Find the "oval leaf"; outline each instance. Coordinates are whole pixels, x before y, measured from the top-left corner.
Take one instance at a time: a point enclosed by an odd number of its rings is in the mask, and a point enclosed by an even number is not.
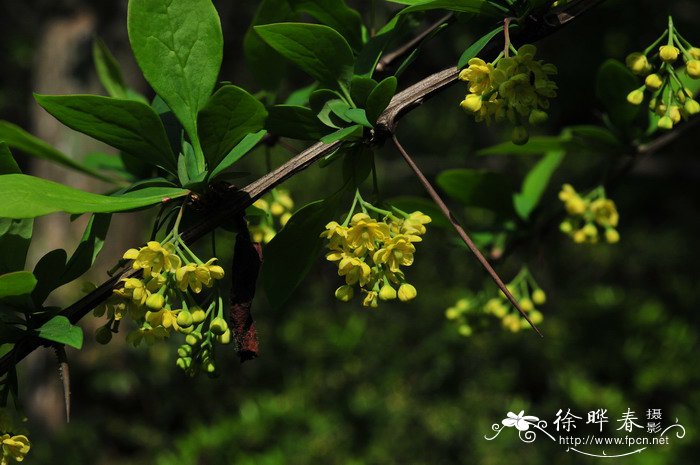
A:
[[[330,27],[322,25],[302,23],[279,23],[259,26],[254,28],[261,38],[276,51],[323,84],[335,86],[338,81],[349,82],[352,77],[354,61],[353,53],[348,43],[340,34]]]
[[[11,296],[17,296],[29,294],[33,291],[37,283],[35,276],[31,272],[25,271],[17,271],[1,275],[0,276],[0,298]]]
[[[83,133],[147,162],[161,167],[176,175],[177,164],[160,119],[150,106],[138,101],[91,95],[69,95],[61,96],[35,95],[35,99],[43,108],[66,126]]]
[[[7,218],[30,218],[60,211],[73,214],[80,214],[88,212],[97,213],[108,213],[135,209],[159,203],[166,198],[181,197],[188,194],[188,190],[176,188],[156,187],[142,189],[119,196],[108,196],[90,193],[44,179],[22,174],[0,175],[0,197],[8,200],[0,204],[0,217]]]
[[[194,147],[198,148],[197,115],[207,102],[215,86],[223,57],[223,37],[218,13],[210,0],[130,0],[128,8],[128,34],[135,57],[146,79],[159,96],[163,98],[178,118],[192,140]]]
[[[83,339],[83,332],[81,328],[72,324],[65,316],[59,315],[54,317],[43,325],[37,331],[37,335],[43,339],[67,345],[78,349],[82,349]]]
[[[214,169],[221,161],[247,134],[257,132],[263,128],[268,113],[262,103],[243,89],[232,85],[226,85],[219,89],[211,98],[198,116],[200,137],[203,151],[210,170]]]

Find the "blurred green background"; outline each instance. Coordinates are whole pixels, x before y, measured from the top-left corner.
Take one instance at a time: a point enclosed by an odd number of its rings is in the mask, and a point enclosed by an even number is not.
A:
[[[622,241],[616,245],[577,246],[555,229],[521,246],[495,265],[507,281],[526,263],[548,296],[542,340],[528,330],[515,334],[502,330],[497,322],[464,339],[444,316],[444,310],[468,292],[492,286],[474,258],[453,243],[453,233],[433,227],[420,247],[408,275],[420,294],[411,304],[383,304],[375,311],[335,301],[332,294],[339,281],[332,265],[320,260],[285,309],[271,311],[261,290],[253,307],[261,344],[261,357],[241,366],[233,352],[220,354],[221,378],[188,379],[175,366],[177,339],[146,349],[127,348],[122,335],[103,348],[91,336],[97,324],[92,317],[85,318],[86,342],[82,352],[70,351],[73,407],[71,424],[63,424],[60,383],[49,351],[37,353],[21,365],[20,382],[33,443],[27,464],[400,464],[580,464],[600,460],[575,454],[540,437],[534,444],[523,444],[512,429],[490,442],[483,439],[508,411],[524,411],[552,422],[557,410],[570,408],[581,417],[589,410],[608,408],[612,424],[629,407],[642,417],[648,408],[663,409],[665,425],[677,420],[686,427],[686,437],[618,462],[636,465],[695,463],[700,450],[700,383],[697,303],[700,221],[696,213],[700,190],[697,134],[690,133],[639,164],[610,196],[618,203]],[[90,62],[91,37],[99,33],[122,61],[132,86],[147,91],[129,54],[125,20],[126,1],[30,0],[22,2],[4,0],[0,2],[0,118],[15,122],[81,158],[95,146],[49,120],[32,101],[31,92],[101,92]],[[666,16],[672,13],[686,38],[700,45],[700,2],[666,1],[609,1],[540,44],[541,58],[558,65],[560,91],[544,134],[556,135],[566,125],[600,123],[600,105],[595,100],[595,77],[598,66],[609,57],[620,59],[654,40],[666,25]],[[459,84],[426,103],[401,122],[398,135],[430,177],[449,167],[487,167],[508,173],[518,183],[535,158],[480,158],[473,151],[510,138],[506,127],[475,125],[457,106],[466,89]],[[474,22],[454,24],[428,44],[400,80],[400,89],[455,62],[466,46],[492,25]],[[242,39],[258,1],[217,1],[226,38],[223,79],[258,90],[242,58]],[[583,191],[598,184],[608,160],[591,154],[569,154],[543,201],[555,206],[558,186],[568,181]],[[378,161],[383,196],[424,194],[393,148],[380,149]],[[145,240],[148,223],[143,215],[143,232],[133,227],[133,218],[122,219],[107,239],[110,244],[90,280],[101,282],[121,251]],[[32,251],[34,260],[53,247],[74,248],[80,230],[53,216],[40,223]],[[285,184],[300,205],[330,193],[335,174],[313,167]],[[99,191],[81,177],[20,157],[24,171]],[[246,159],[252,176],[264,172],[262,149]],[[59,291],[54,302],[65,306],[80,296],[79,288]],[[305,76],[293,72],[287,89],[307,84]],[[291,155],[276,147],[271,156],[276,165]],[[218,234],[228,245],[218,251],[225,264],[232,239]],[[378,18],[385,17],[392,7],[378,1]],[[421,28],[440,16],[439,12],[422,18]],[[353,3],[366,13],[370,2],[358,1]]]

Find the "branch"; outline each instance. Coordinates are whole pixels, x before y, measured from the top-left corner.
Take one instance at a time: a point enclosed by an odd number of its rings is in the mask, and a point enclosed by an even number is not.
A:
[[[406,162],[413,171],[430,196],[451,224],[458,234],[493,280],[512,304],[538,334],[542,337],[542,333],[531,320],[519,304],[507,287],[469,236],[434,188],[403,147],[394,134],[392,138],[394,144],[401,154]]]
[[[337,150],[342,144],[342,140],[329,144],[319,142],[313,145],[279,167],[234,193],[217,213],[183,233],[183,239],[188,243],[194,242],[213,230],[223,222],[242,212],[258,198],[287,179],[301,172],[315,162]],[[372,143],[381,143],[394,133],[399,120],[409,112],[457,80],[459,72],[458,68],[452,67],[427,77],[394,96],[389,106],[379,118],[372,139]],[[535,42],[551,34],[605,0],[574,0],[564,6],[553,9],[542,18],[529,17],[525,20],[518,38],[524,43]],[[89,294],[65,309],[60,314],[68,317],[71,323],[75,324],[97,306],[111,296],[114,288],[118,286],[121,278],[137,275],[136,270],[125,270],[111,278]],[[31,336],[17,342],[11,351],[0,358],[0,376],[4,375],[17,363],[37,348],[48,343],[37,337]],[[500,44],[493,40],[482,50],[481,55],[485,57],[495,57],[499,52]]]

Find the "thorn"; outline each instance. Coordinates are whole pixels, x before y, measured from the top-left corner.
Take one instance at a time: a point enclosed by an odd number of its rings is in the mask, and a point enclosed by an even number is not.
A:
[[[57,345],[59,344],[53,346],[59,366],[59,373],[62,383],[64,394],[64,398],[66,417],[66,423],[70,422],[71,399],[70,382],[70,374],[67,356],[64,345]]]

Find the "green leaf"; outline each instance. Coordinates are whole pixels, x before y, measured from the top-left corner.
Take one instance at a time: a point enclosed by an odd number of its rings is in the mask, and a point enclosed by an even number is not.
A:
[[[363,26],[360,14],[356,11],[348,7],[343,0],[289,0],[289,2],[296,11],[300,13],[307,13],[322,23],[336,30],[346,39],[353,49],[358,50],[362,45],[362,32]]]
[[[83,235],[80,243],[66,265],[60,279],[62,285],[77,279],[90,269],[104,244],[111,220],[111,214],[97,214],[91,216]]]
[[[172,173],[176,173],[176,159],[170,148],[170,145],[159,117],[151,107],[143,103],[131,100],[89,95],[72,95],[60,96],[34,95],[37,102],[48,112],[68,127],[81,132],[149,163],[159,166]]]
[[[378,84],[379,83],[370,77],[358,76],[353,76],[350,86],[350,93],[354,103],[360,108],[365,108],[367,100],[371,92],[375,89]]]
[[[616,127],[625,133],[629,131],[632,123],[642,110],[646,111],[645,105],[632,105],[627,100],[628,93],[641,86],[633,73],[623,64],[617,60],[609,59],[599,68],[596,84],[596,93],[597,97],[603,104],[606,109],[611,122]]]
[[[109,95],[116,98],[127,98],[127,90],[119,64],[107,47],[101,38],[95,38],[92,49],[94,65],[98,76],[103,86]]]
[[[360,138],[362,135],[362,125],[354,125],[348,127],[342,128],[336,131],[321,138],[320,141],[324,143],[329,144],[341,140],[350,140]]]
[[[367,117],[364,109],[356,108],[352,108],[345,112],[345,114],[350,121],[361,125],[368,128],[372,128],[373,126],[369,121]]]
[[[8,145],[4,141],[0,141],[0,174],[17,174],[21,173],[21,169],[20,169],[10,151]]]
[[[37,285],[32,294],[32,299],[37,307],[41,307],[44,302],[50,293],[62,285],[61,277],[66,268],[67,252],[62,249],[54,249],[43,256],[36,264],[33,271],[34,275],[37,279]]]
[[[309,140],[316,141],[331,131],[321,123],[314,112],[310,109],[305,107],[293,105],[276,105],[268,108],[268,117],[266,121],[266,129],[274,135],[302,140]]]
[[[436,179],[437,183],[446,194],[468,207],[478,207],[491,210],[503,216],[509,216],[513,211],[512,197],[513,191],[512,186],[508,179],[501,174],[484,170],[462,169],[454,169],[441,172]]]
[[[443,9],[457,12],[476,13],[483,15],[496,15],[500,11],[494,7],[486,0],[428,0],[420,2],[411,2],[411,5],[400,11],[400,14],[437,9]]]
[[[291,105],[299,105],[303,106],[308,104],[311,94],[316,90],[318,85],[316,82],[310,85],[294,91],[288,96],[284,102],[284,104]]]
[[[0,197],[7,199],[18,199],[22,201],[8,201],[0,203],[0,217],[9,218],[31,218],[61,211],[72,214],[93,213],[106,213],[131,210],[156,204],[162,202],[166,198],[175,198],[187,195],[189,191],[184,189],[155,187],[138,190],[119,196],[108,196],[90,193],[44,179],[22,174],[12,174],[8,175],[0,175]]]
[[[265,258],[261,273],[262,282],[269,301],[273,308],[279,308],[284,304],[303,280],[321,251],[324,242],[319,236],[328,222],[334,217],[343,189],[339,192],[322,201],[313,202],[303,207],[294,214],[283,228],[265,248]]]
[[[494,155],[536,155],[551,151],[561,150],[565,150],[565,142],[558,137],[542,136],[535,136],[530,138],[527,144],[523,145],[516,145],[511,142],[507,142],[499,144],[477,151],[477,155],[481,156]]]
[[[30,294],[34,289],[37,283],[35,276],[31,272],[25,271],[16,271],[0,275],[0,298]]]
[[[0,121],[0,141],[4,141],[11,147],[34,157],[51,161],[66,167],[108,182],[112,182],[112,180],[97,172],[82,165],[56,149],[44,141],[30,134],[19,127],[6,121]]]
[[[0,273],[6,273],[24,269],[28,249],[31,241],[33,228],[33,219],[20,219],[0,218],[0,259]],[[22,174],[20,170],[7,146],[4,142],[0,142],[0,175],[5,174]]]
[[[210,0],[130,0],[128,8],[128,32],[134,55],[146,79],[157,93],[170,107],[183,125],[198,154],[200,149],[197,127],[197,115],[207,102],[216,84],[223,56],[223,37],[218,13]]]
[[[523,220],[527,220],[532,212],[537,206],[550,180],[551,176],[564,159],[565,151],[552,151],[539,161],[527,174],[523,183],[521,192],[514,194],[513,199],[514,208],[517,213]]]
[[[266,129],[261,131],[245,136],[242,141],[237,144],[224,158],[221,162],[210,174],[210,179],[214,179],[234,164],[253,149],[263,138],[267,133]]]
[[[504,28],[503,26],[500,26],[488,33],[483,36],[475,42],[470,45],[463,53],[460,57],[457,66],[461,68],[465,67],[470,60],[478,55],[485,46],[490,42],[493,37],[502,32]]]
[[[366,111],[368,120],[373,124],[375,123],[380,115],[388,106],[395,93],[397,85],[397,79],[393,76],[389,76],[380,82],[374,90],[370,94],[367,99]]]
[[[268,90],[274,90],[278,88],[281,81],[285,74],[287,63],[283,60],[279,60],[279,54],[271,47],[264,42],[254,30],[253,26],[295,20],[297,16],[287,0],[263,0],[248,30],[245,35],[243,44],[246,62],[254,77],[256,83]],[[290,102],[285,103],[302,105],[307,102]]]
[[[263,128],[267,113],[263,104],[243,89],[232,85],[222,86],[212,97],[200,113],[198,121],[202,147],[207,161],[209,170],[213,170],[221,161],[247,134],[258,132]]]
[[[83,342],[83,332],[81,328],[72,324],[65,316],[57,315],[40,327],[37,331],[37,336],[43,339],[64,344],[81,350]]]
[[[353,74],[354,57],[351,49],[346,40],[337,32],[328,26],[302,23],[279,23],[260,26],[255,26],[255,30],[264,41],[283,56],[323,84],[334,87],[338,81],[349,82]]]

